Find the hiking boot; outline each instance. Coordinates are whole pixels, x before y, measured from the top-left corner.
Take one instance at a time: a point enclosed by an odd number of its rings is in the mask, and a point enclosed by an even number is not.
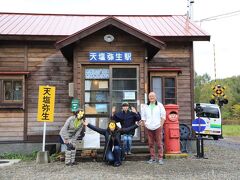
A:
[[[149,164],[151,164],[156,162],[156,160],[151,158],[151,159],[146,162]]]
[[[164,163],[162,159],[159,159],[158,162],[159,165],[163,165]]]

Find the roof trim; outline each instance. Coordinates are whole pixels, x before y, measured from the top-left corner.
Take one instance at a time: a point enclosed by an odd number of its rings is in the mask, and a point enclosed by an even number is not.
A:
[[[161,38],[161,40],[165,41],[163,42],[172,41],[210,41],[211,38],[210,35],[205,35],[203,36],[155,36],[155,38]]]
[[[165,43],[139,30],[112,16],[109,16],[104,19],[93,24],[67,37],[62,40],[58,41],[55,45],[57,49],[62,49],[62,48],[71,44],[93,33],[110,25],[112,25],[136,37],[159,49],[163,49],[166,46]]]
[[[0,72],[0,75],[27,75],[31,73],[29,72],[22,71],[20,72]]]
[[[156,67],[158,68],[154,67],[149,67],[148,70],[150,72],[175,72],[182,73],[182,69],[181,68],[177,68],[169,67],[160,68]]]
[[[2,14],[8,14],[25,15],[42,15],[63,16],[121,16],[125,17],[123,16],[139,17],[159,17],[176,16],[183,16],[179,14],[180,15],[169,15],[171,14],[160,15],[152,14],[154,15],[148,14],[144,15],[134,14],[66,14],[58,13],[60,14],[52,13],[32,13],[16,12],[0,12],[0,16]]]

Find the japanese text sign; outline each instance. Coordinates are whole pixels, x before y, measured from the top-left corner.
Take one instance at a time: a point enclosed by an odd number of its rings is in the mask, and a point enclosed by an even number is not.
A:
[[[39,90],[38,105],[38,115],[37,117],[38,121],[43,122],[53,122],[54,120],[54,112],[55,94],[55,87],[51,86],[39,86]]]
[[[89,61],[92,62],[120,62],[124,63],[128,62],[132,62],[132,53],[130,52],[89,52]]]

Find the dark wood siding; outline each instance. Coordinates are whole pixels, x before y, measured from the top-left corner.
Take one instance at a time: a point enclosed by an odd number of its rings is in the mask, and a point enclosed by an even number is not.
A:
[[[28,78],[28,118],[27,135],[30,136],[42,135],[43,124],[37,121],[36,117],[37,117],[38,90],[39,85],[48,85],[56,87],[55,105],[54,123],[47,123],[47,135],[58,135],[60,129],[63,125],[68,116],[71,115],[70,110],[70,105],[71,99],[68,95],[68,83],[72,82],[73,77],[72,70],[72,65],[63,57],[61,53],[54,48],[54,43],[50,44],[51,43],[39,45],[40,44],[35,44],[28,46],[28,70],[31,72]]]
[[[0,141],[14,141],[23,140],[24,134],[24,111],[20,109],[16,110],[16,109],[9,110],[5,109],[0,109]],[[0,43],[0,72],[9,71],[7,72],[14,71],[24,71],[25,53],[25,47],[23,46],[15,45],[7,43],[8,44],[2,43]],[[1,75],[0,78],[4,76],[5,75]]]
[[[192,104],[193,104],[192,100],[193,90],[191,82],[192,62],[192,42],[172,42],[170,43],[166,42],[167,46],[166,49],[162,50],[155,56],[153,60],[149,62],[149,67],[160,67],[162,68],[167,67],[180,68],[183,72],[177,75],[177,104],[179,105],[180,109],[179,113],[180,117],[180,123],[184,123],[190,125],[192,120]]]
[[[23,43],[15,42],[0,45],[0,71],[4,72],[9,71],[30,71],[29,75],[25,77],[27,87],[25,96],[26,100],[24,109],[0,109],[0,141],[23,140],[25,134],[25,140],[31,139],[31,136],[39,136],[41,141],[43,123],[37,121],[37,114],[38,92],[39,85],[48,85],[56,87],[55,112],[55,118],[53,123],[47,123],[47,135],[58,135],[60,129],[69,115],[71,115],[70,106],[71,99],[68,95],[68,83],[73,81],[72,65],[62,56],[61,52],[56,50],[54,46],[54,42],[39,42]],[[26,132],[24,134],[24,128]]]

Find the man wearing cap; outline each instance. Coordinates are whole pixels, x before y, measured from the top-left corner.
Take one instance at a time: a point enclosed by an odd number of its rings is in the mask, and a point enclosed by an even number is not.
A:
[[[134,125],[136,121],[140,121],[141,120],[141,116],[139,112],[137,112],[136,108],[132,107],[130,107],[128,102],[123,102],[122,105],[122,110],[116,113],[116,110],[114,106],[112,110],[112,115],[111,119],[115,120],[116,122],[120,122],[122,128],[126,128],[130,127]],[[123,135],[123,143],[125,154],[131,155],[131,151],[132,139],[135,133],[135,129],[132,130],[124,134]]]
[[[154,92],[150,92],[148,96],[149,100],[147,104],[144,107],[142,111],[142,119],[144,122],[147,131],[148,137],[148,141],[151,158],[148,162],[150,164],[156,162],[161,165],[163,165],[163,152],[162,135],[162,131],[164,122],[166,118],[166,112],[164,107],[163,104],[157,101],[156,95]],[[156,160],[155,155],[154,144],[156,143],[158,151],[158,161]]]

